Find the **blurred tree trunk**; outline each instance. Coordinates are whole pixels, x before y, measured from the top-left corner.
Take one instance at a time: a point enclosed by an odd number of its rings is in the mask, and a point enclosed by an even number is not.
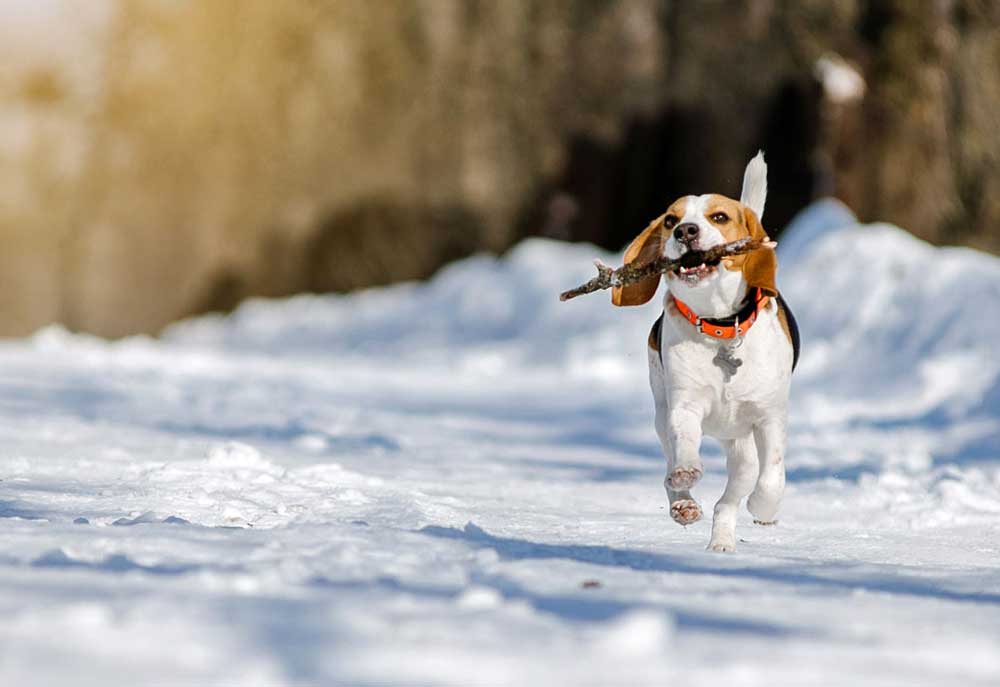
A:
[[[766,223],[773,232],[816,194],[834,191],[866,218],[892,220],[932,240],[1000,249],[1000,10],[1000,0],[707,0],[700,2],[645,0],[221,0],[166,3],[155,0],[65,3],[66,10],[32,35],[15,22],[0,28],[0,184],[0,334],[23,334],[51,321],[109,336],[155,330],[188,313],[230,308],[248,296],[348,289],[429,275],[444,262],[480,250],[500,251],[525,235],[543,234],[619,247],[678,194],[711,191],[738,194],[743,165],[759,147],[766,148],[772,176]],[[854,63],[868,85],[863,96],[833,105],[816,73],[817,62],[831,52]]]

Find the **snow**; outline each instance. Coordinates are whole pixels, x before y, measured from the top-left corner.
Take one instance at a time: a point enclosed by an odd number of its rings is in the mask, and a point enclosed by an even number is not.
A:
[[[202,685],[349,684],[730,684],[995,684],[1000,673],[1000,360],[991,349],[1000,334],[1000,260],[970,250],[930,247],[892,226],[858,224],[844,206],[825,200],[808,209],[782,237],[780,285],[800,320],[805,348],[793,382],[788,490],[777,527],[756,527],[741,513],[736,554],[707,553],[708,521],[682,529],[668,519],[646,375],[645,338],[658,306],[615,310],[604,293],[560,303],[556,294],[591,277],[593,257],[617,260],[589,246],[528,239],[501,259],[479,256],[448,266],[430,281],[350,294],[249,302],[229,317],[205,317],[178,324],[157,340],[139,337],[113,343],[48,327],[28,340],[0,342],[0,683],[27,685],[181,684]],[[706,478],[694,491],[708,511],[721,492],[725,470],[717,445],[705,442]]]

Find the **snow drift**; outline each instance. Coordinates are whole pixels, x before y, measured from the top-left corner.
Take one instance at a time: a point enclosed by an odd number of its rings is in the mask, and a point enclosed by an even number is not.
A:
[[[803,357],[792,385],[797,403],[814,421],[842,423],[858,420],[942,429],[961,424],[968,431],[934,447],[945,458],[999,458],[1000,430],[1000,359],[992,351],[1000,337],[1000,259],[965,248],[936,248],[889,224],[859,225],[847,207],[827,199],[805,210],[781,236],[779,286],[798,317],[804,342]],[[620,264],[620,255],[605,254],[593,247],[530,239],[500,258],[476,257],[448,266],[427,284],[409,284],[344,296],[302,296],[282,301],[254,300],[227,317],[207,317],[179,324],[167,332],[168,342],[279,356],[384,359],[384,365],[462,364],[498,374],[531,366],[617,381],[645,378],[644,363],[625,359],[622,352],[642,353],[648,328],[660,309],[660,296],[645,308],[610,308],[608,294],[595,294],[562,304],[554,295],[593,276],[592,258]]]

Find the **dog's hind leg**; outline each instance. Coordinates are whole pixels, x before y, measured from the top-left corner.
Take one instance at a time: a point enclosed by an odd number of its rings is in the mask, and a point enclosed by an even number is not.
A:
[[[721,442],[727,457],[728,482],[722,496],[715,506],[711,538],[708,548],[713,551],[722,552],[730,552],[735,550],[736,539],[735,535],[736,517],[741,499],[752,491],[758,476],[758,466],[757,453],[753,437],[749,435],[743,438]]]
[[[747,506],[757,524],[774,524],[785,486],[785,474],[784,455],[786,436],[784,421],[774,421],[754,429],[754,438],[756,443],[759,466],[759,475],[753,491],[748,500]]]

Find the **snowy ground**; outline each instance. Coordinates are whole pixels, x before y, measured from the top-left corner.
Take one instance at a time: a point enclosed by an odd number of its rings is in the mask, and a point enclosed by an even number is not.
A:
[[[781,285],[800,318],[806,348],[794,381],[788,488],[779,527],[759,528],[742,514],[737,554],[707,554],[708,521],[683,529],[668,519],[647,383],[644,342],[657,308],[613,310],[605,293],[559,304],[555,294],[589,277],[594,248],[528,240],[504,259],[474,258],[447,268],[432,281],[351,295],[247,304],[230,318],[206,318],[178,325],[161,341],[134,339],[110,343],[53,329],[0,345],[0,679],[3,685],[222,684],[668,684],[998,684],[1000,666],[1000,260],[970,251],[930,247],[889,226],[858,227],[842,207],[828,202],[813,207],[783,239]],[[705,443],[708,474],[695,493],[709,510],[722,489],[723,464],[716,446]]]

